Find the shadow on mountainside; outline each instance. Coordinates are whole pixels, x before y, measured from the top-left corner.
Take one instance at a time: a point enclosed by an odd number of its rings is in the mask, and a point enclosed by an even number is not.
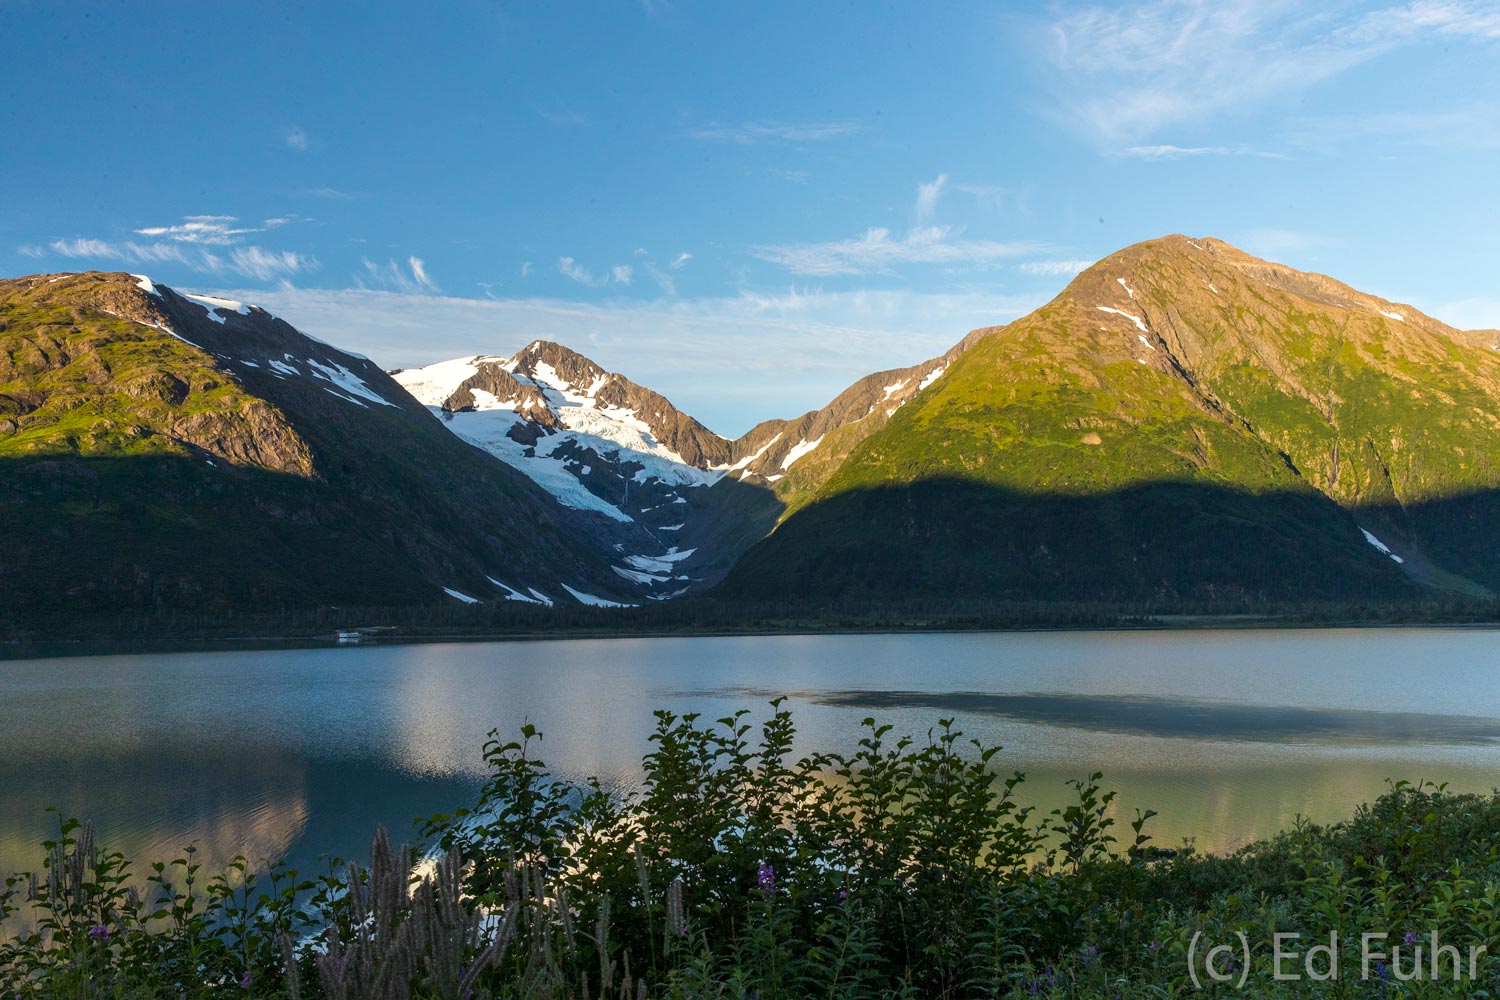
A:
[[[1163,481],[1092,495],[1029,494],[957,478],[936,478],[904,485],[850,490],[801,509],[743,556],[714,594],[725,601],[789,600],[810,605],[899,602],[917,599],[1190,602],[1417,601],[1430,594],[1362,536],[1357,517],[1312,491],[1254,494],[1215,485]],[[1500,505],[1500,496],[1488,493],[1409,509],[1397,550],[1421,548],[1432,538],[1431,559],[1450,558],[1467,525]],[[1472,571],[1494,562],[1496,526],[1470,536],[1468,555],[1453,565]],[[1376,510],[1369,519],[1389,529],[1392,512]]]
[[[549,523],[515,500],[502,479],[448,482],[435,475],[406,477],[404,468],[366,471],[368,479],[342,470],[327,480],[230,465],[219,459],[171,455],[96,457],[52,455],[0,459],[0,520],[6,535],[0,550],[0,617],[22,630],[39,619],[56,622],[98,613],[249,612],[334,605],[400,606],[446,601],[437,587],[450,586],[487,598],[501,595],[487,575],[519,588],[541,582],[555,587],[563,555],[588,552],[564,523]],[[575,586],[595,586],[585,572],[610,577],[602,559],[572,562]]]

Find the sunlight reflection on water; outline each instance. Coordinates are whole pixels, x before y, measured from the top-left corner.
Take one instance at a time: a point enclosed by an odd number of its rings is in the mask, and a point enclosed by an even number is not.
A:
[[[1329,821],[1382,791],[1388,778],[1451,780],[1459,789],[1488,790],[1500,780],[1500,652],[1494,632],[1474,629],[959,634],[584,640],[102,657],[0,662],[0,722],[9,736],[0,755],[0,870],[34,863],[32,844],[47,832],[46,806],[94,818],[107,842],[135,855],[158,856],[195,837],[211,865],[240,850],[254,856],[289,850],[300,865],[322,852],[362,853],[377,822],[404,836],[413,817],[450,809],[473,794],[482,778],[481,744],[492,727],[512,737],[525,720],[543,729],[542,756],[565,776],[599,775],[620,788],[634,785],[658,707],[716,718],[745,706],[763,718],[768,697],[788,692],[799,728],[798,750],[852,749],[867,714],[919,737],[944,715],[975,736],[1005,745],[996,767],[1029,773],[1023,798],[1048,807],[1064,801],[1063,780],[1101,769],[1119,791],[1121,818],[1147,806],[1163,813],[1152,825],[1158,844],[1194,836],[1203,847],[1227,848],[1287,826],[1298,813]]]

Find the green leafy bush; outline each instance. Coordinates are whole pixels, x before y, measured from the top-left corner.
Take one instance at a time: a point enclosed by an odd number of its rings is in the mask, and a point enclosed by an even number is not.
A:
[[[1500,945],[1500,797],[1458,796],[1436,786],[1399,784],[1346,822],[1325,829],[1305,824],[1225,858],[1153,849],[1144,830],[1151,813],[1137,814],[1126,843],[1116,838],[1114,800],[1097,773],[1074,783],[1075,802],[1043,816],[1020,803],[1022,775],[996,776],[996,749],[965,738],[946,720],[917,742],[869,719],[855,752],[792,758],[792,716],[778,703],[758,732],[743,712],[714,722],[660,711],[638,794],[612,795],[595,780],[576,787],[553,777],[536,753],[542,736],[527,726],[513,742],[494,735],[484,751],[492,775],[474,806],[425,822],[426,860],[376,834],[369,865],[338,865],[309,880],[278,866],[255,871],[242,859],[206,881],[191,856],[147,869],[143,884],[122,856],[99,849],[86,825],[63,821],[38,873],[7,879],[0,906],[13,935],[0,946],[0,986],[5,997],[99,997],[604,998],[1173,997],[1197,993],[1189,962],[1196,941],[1247,941],[1246,996],[1493,996],[1500,968],[1484,957],[1473,981],[1401,983],[1384,966],[1368,980],[1359,976],[1359,933],[1376,931],[1407,944],[1431,932],[1459,947]],[[1339,930],[1344,977],[1335,982],[1277,981],[1270,951],[1274,932],[1299,932],[1312,944]]]

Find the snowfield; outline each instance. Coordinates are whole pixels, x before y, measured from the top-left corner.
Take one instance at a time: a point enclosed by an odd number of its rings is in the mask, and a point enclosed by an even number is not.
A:
[[[1404,559],[1392,552],[1390,548],[1369,531],[1361,527],[1360,530],[1367,542],[1372,546],[1398,564],[1404,563]]]
[[[1121,316],[1131,320],[1142,333],[1147,333],[1151,332],[1141,319],[1127,312],[1107,306],[1097,306],[1096,308],[1102,312],[1109,313]]]

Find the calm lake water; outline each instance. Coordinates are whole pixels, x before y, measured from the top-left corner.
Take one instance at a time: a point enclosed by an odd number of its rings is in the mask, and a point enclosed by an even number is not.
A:
[[[192,840],[210,867],[240,851],[254,857],[287,853],[301,866],[325,852],[362,857],[377,823],[405,835],[413,818],[447,810],[472,798],[483,777],[481,747],[490,728],[512,735],[527,720],[545,731],[542,755],[561,775],[599,774],[623,789],[636,782],[657,707],[716,718],[746,706],[763,718],[769,698],[788,694],[803,749],[852,749],[869,714],[917,736],[947,715],[969,734],[1004,745],[996,770],[1028,772],[1022,798],[1048,808],[1064,801],[1066,780],[1099,769],[1119,792],[1120,827],[1138,806],[1161,812],[1150,828],[1164,846],[1192,836],[1201,848],[1228,849],[1285,827],[1300,813],[1322,821],[1340,818],[1396,778],[1447,780],[1457,789],[1488,791],[1500,781],[1500,632],[1474,629],[1325,630],[956,634],[585,640],[116,656],[0,662],[0,872],[36,865],[36,843],[56,825],[46,808],[93,819],[106,842],[136,857],[166,858]]]

